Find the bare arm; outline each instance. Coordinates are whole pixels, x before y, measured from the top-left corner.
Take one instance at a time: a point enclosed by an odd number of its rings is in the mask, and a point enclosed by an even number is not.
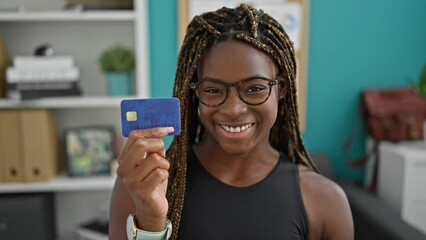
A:
[[[117,170],[117,178],[112,195],[110,209],[110,214],[109,237],[113,240],[120,240],[127,239],[126,232],[126,219],[129,214],[135,214],[137,228],[149,231],[163,231],[166,222],[168,207],[168,203],[166,197],[169,163],[164,157],[165,154],[164,143],[161,138],[173,130],[173,128],[157,128],[159,129],[138,130],[132,131],[123,149],[118,158],[119,166]]]
[[[344,192],[341,187],[334,183],[332,183],[330,194],[327,204],[329,204],[329,211],[324,211],[325,223],[325,227],[322,239],[331,240],[354,240],[354,233],[352,216],[349,204],[346,196]]]
[[[127,239],[125,228],[126,220],[128,215],[136,212],[135,207],[133,202],[129,194],[122,183],[120,178],[117,178],[114,187],[111,200],[110,209],[109,234],[109,239],[114,240],[120,240]]]
[[[302,195],[308,218],[309,233],[308,240],[354,240],[354,233],[352,216],[349,204],[346,195],[339,185],[328,179],[304,167],[300,167],[301,185]]]

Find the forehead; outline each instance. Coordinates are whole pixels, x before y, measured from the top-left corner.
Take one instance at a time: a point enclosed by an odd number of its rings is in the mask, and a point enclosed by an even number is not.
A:
[[[265,53],[246,43],[237,41],[225,41],[215,45],[204,54],[199,70],[199,78],[210,77],[226,81],[235,81],[252,76],[259,75],[272,78],[276,76],[276,66],[269,56]]]

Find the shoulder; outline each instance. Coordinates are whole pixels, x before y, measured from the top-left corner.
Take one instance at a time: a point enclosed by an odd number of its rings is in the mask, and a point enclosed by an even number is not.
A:
[[[308,217],[310,235],[313,234],[319,237],[313,239],[318,239],[322,238],[329,239],[353,239],[349,237],[353,231],[352,217],[348,201],[345,193],[341,187],[331,180],[313,171],[305,166],[299,165],[300,186],[303,200]]]
[[[307,167],[302,165],[298,165],[299,170],[300,182],[302,191],[308,191],[305,193],[310,195],[308,196],[320,197],[322,198],[317,200],[326,202],[341,201],[347,201],[346,196],[344,192],[340,186],[333,181],[325,177],[320,174],[315,172]]]

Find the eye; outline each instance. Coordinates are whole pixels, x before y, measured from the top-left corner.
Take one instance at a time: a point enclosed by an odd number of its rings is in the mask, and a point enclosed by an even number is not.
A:
[[[206,88],[204,88],[200,90],[204,93],[206,93],[219,94],[223,92],[220,90],[221,89],[210,87]]]
[[[266,87],[262,85],[255,85],[251,86],[250,85],[247,89],[246,87],[246,92],[251,93],[253,93],[261,91],[267,90],[267,87]]]
[[[252,96],[252,97],[257,96],[260,94],[262,94],[262,95],[268,92],[269,92],[269,88],[268,81],[266,81],[263,79],[259,79],[255,78],[257,79],[252,79],[245,81],[240,84],[240,89],[244,91],[241,91],[245,94]]]

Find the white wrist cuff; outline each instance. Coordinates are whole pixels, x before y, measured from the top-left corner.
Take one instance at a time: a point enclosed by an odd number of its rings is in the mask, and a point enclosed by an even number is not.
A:
[[[135,222],[135,215],[131,213],[128,217],[126,227],[128,240],[167,240],[170,238],[172,231],[172,226],[171,222],[167,218],[166,225],[166,226],[164,230],[159,232],[153,232],[142,230],[137,228]]]

